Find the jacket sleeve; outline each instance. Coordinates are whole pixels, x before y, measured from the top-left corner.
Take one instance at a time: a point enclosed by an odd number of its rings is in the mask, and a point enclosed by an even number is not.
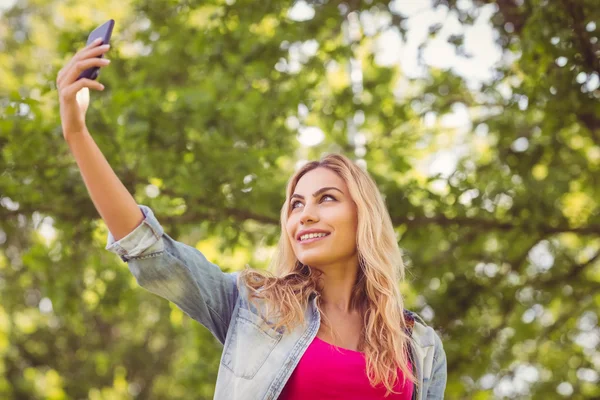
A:
[[[236,281],[238,273],[225,273],[216,265],[208,261],[200,251],[195,248],[174,240],[166,234],[150,208],[142,205],[138,205],[145,217],[141,224],[126,236],[117,242],[109,231],[106,249],[117,254],[125,262],[141,287],[174,303],[189,316],[208,328],[220,342],[224,343],[232,314],[239,294]]]
[[[432,372],[431,379],[425,399],[430,400],[435,400],[444,399],[444,395],[447,379],[447,363],[446,356],[441,339],[438,334],[434,332],[434,350]]]

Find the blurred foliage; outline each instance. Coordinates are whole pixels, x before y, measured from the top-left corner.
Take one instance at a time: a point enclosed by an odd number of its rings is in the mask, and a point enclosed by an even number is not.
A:
[[[487,13],[501,57],[492,67],[489,79],[474,80],[454,69],[430,66],[423,54],[444,34],[444,25],[403,12],[417,1],[298,2],[292,7],[304,10],[304,18],[290,18],[290,2],[235,0],[218,1],[112,0],[97,3],[68,0],[16,0],[0,17],[0,399],[211,399],[221,350],[213,336],[172,305],[140,289],[119,257],[104,250],[107,230],[94,208],[61,133],[54,79],[58,70],[84,42],[89,31],[110,17],[117,20],[109,57],[114,62],[100,74],[107,90],[93,94],[88,126],[112,166],[139,203],[151,206],[170,235],[199,249],[226,270],[266,266],[279,231],[278,216],[286,182],[299,160],[317,158],[324,152],[337,151],[363,159],[385,195],[410,271],[404,290],[409,308],[422,314],[442,335],[448,357],[447,399],[552,398],[590,399],[599,397],[600,223],[600,47],[598,43],[600,10],[597,0],[472,0],[433,0],[431,7],[459,27],[444,39],[461,61],[472,58],[465,34]],[[377,62],[381,39],[391,34],[409,41],[411,20],[429,29],[417,50],[420,74],[409,74],[400,63]],[[311,148],[299,144],[297,136],[317,127],[325,133],[324,140]],[[425,164],[451,157],[438,173],[428,174]],[[359,65],[362,75],[349,79],[348,64]],[[462,114],[462,124],[447,123]]]

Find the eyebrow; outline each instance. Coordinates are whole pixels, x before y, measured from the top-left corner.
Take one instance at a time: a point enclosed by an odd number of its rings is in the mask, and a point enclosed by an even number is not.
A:
[[[336,190],[343,194],[343,192],[339,189],[335,187],[323,187],[312,194],[313,197],[317,197],[320,194],[329,190]],[[290,199],[297,198],[299,198],[303,200],[305,199],[305,197],[299,194],[294,193],[291,197]]]

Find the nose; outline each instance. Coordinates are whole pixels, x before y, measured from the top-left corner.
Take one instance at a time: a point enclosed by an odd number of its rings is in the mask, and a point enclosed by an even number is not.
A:
[[[301,224],[305,225],[308,224],[318,222],[319,220],[318,214],[315,207],[309,204],[306,204],[303,209],[302,212],[300,219]]]

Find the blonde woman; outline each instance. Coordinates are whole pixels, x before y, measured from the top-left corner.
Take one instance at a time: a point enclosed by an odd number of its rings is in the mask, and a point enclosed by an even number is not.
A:
[[[281,212],[281,236],[271,273],[248,269],[234,273],[226,273],[206,259],[197,249],[175,240],[166,234],[150,208],[137,204],[117,177],[96,145],[85,125],[89,88],[102,90],[97,81],[75,80],[83,70],[93,66],[104,67],[107,62],[96,57],[109,49],[93,43],[79,52],[59,74],[57,81],[60,99],[63,134],[77,162],[93,202],[109,230],[107,249],[119,255],[144,288],[173,302],[187,314],[210,330],[224,346],[216,384],[215,399],[316,400],[326,399],[363,400],[388,399],[443,399],[446,382],[446,358],[439,336],[412,312],[405,310],[398,285],[404,277],[404,266],[391,221],[380,192],[370,176],[346,157],[333,154],[305,165],[290,178]]]

